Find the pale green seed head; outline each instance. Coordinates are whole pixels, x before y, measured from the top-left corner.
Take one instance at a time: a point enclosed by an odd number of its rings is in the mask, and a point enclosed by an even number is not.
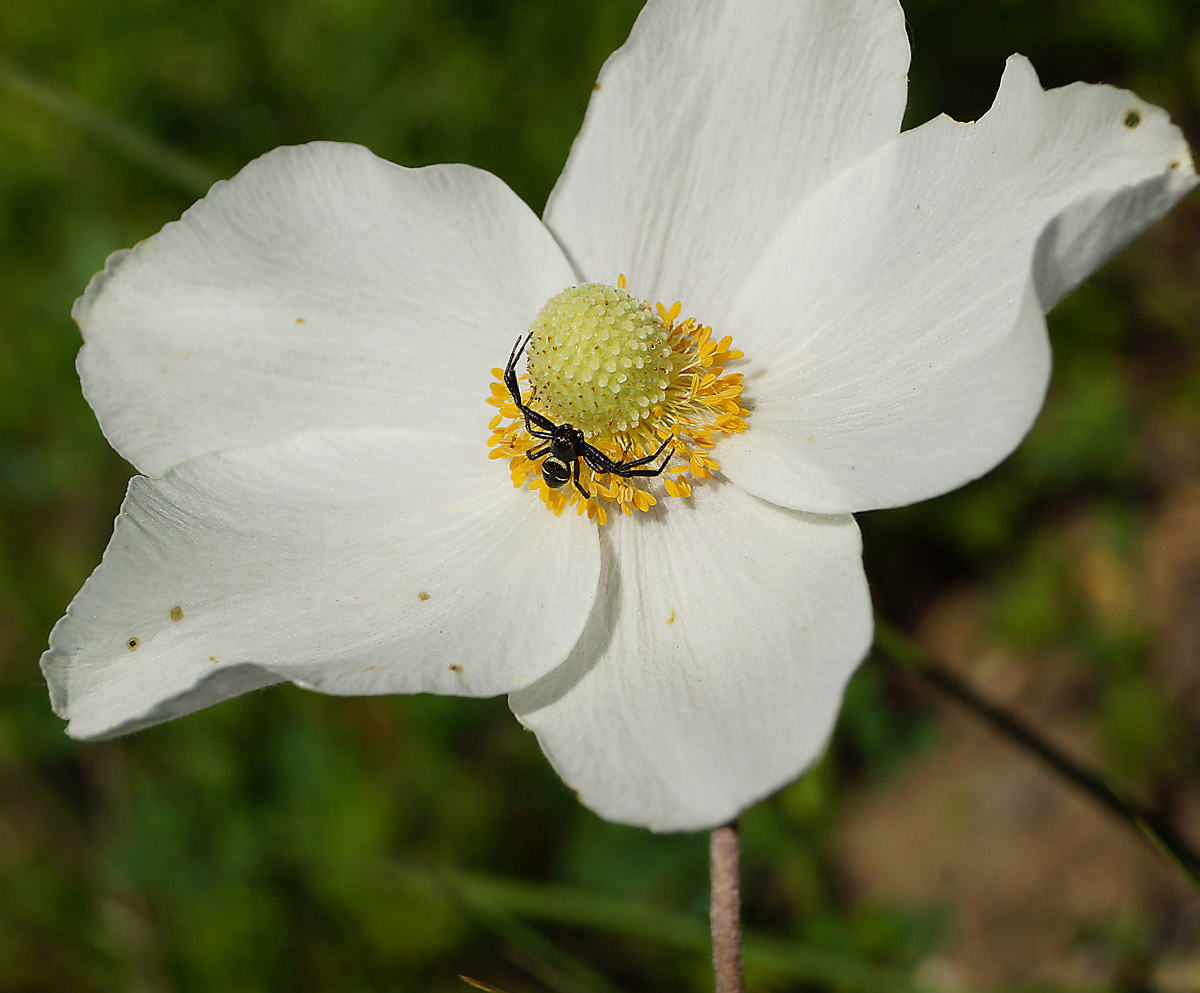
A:
[[[667,329],[650,307],[623,290],[604,284],[590,283],[566,289],[545,304],[530,327],[532,338],[528,347],[528,374],[537,400],[556,424],[571,423],[588,437],[605,436],[632,429],[665,399],[673,367]]]

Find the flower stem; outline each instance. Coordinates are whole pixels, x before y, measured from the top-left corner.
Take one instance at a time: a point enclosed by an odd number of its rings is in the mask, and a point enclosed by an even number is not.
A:
[[[712,831],[710,842],[711,912],[710,916],[716,993],[744,993],[742,962],[739,887],[739,853],[736,821]]]
[[[1107,782],[1101,774],[1068,757],[1021,719],[992,702],[932,659],[897,630],[877,617],[875,647],[882,656],[919,677],[934,688],[985,721],[996,731],[1041,761],[1139,833],[1196,888],[1200,890],[1200,855],[1161,814],[1148,810]]]

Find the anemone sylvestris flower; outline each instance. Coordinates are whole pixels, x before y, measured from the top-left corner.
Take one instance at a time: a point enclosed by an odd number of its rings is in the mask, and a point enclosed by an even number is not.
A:
[[[827,741],[845,683],[872,641],[871,615],[854,512],[932,498],[988,471],[1020,442],[1042,403],[1051,363],[1043,312],[1195,185],[1189,149],[1162,111],[1117,88],[1078,84],[1044,92],[1025,58],[1010,59],[992,108],[975,124],[940,118],[900,135],[909,47],[896,0],[649,0],[625,45],[606,62],[567,164],[540,221],[498,178],[465,165],[399,168],[356,146],[324,143],[276,150],[255,161],[145,243],[113,256],[77,303],[82,387],[112,445],[137,468],[103,561],[54,630],[43,664],[55,707],[79,738],[124,733],[281,680],[329,693],[511,694],[512,709],[585,804],[611,819],[668,830],[715,826],[804,771]]]

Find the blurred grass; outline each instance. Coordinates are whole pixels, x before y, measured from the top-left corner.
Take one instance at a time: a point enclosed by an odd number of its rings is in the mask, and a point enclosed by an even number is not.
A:
[[[603,823],[578,807],[500,701],[323,698],[275,688],[118,742],[76,746],[50,712],[35,664],[50,627],[100,557],[130,471],[106,446],[77,387],[70,305],[108,253],[144,238],[181,213],[207,185],[275,145],[324,138],[358,141],[405,165],[464,160],[495,172],[539,209],[564,160],[601,61],[625,37],[639,3],[333,0],[185,3],[180,0],[14,0],[0,7],[0,797],[0,990],[45,991],[461,990],[460,972],[511,991],[707,989],[705,838],[660,837]],[[935,502],[863,520],[873,586],[882,614],[912,625],[943,592],[966,583],[983,590],[991,635],[1023,652],[1066,645],[1090,666],[1096,730],[1114,773],[1165,798],[1197,770],[1196,722],[1144,666],[1153,633],[1137,610],[1110,609],[1081,588],[1063,522],[1087,521],[1089,549],[1129,566],[1162,493],[1200,473],[1194,440],[1200,432],[1198,220],[1193,201],[1062,305],[1052,319],[1057,370],[1047,410],[1026,445],[991,478]],[[744,825],[750,975],[760,989],[896,989],[947,935],[936,909],[855,905],[828,860],[832,836],[854,790],[892,775],[934,738],[886,673],[867,668],[853,684],[835,748],[809,777],[747,815]],[[1200,16],[1191,0],[916,0],[906,5],[914,51],[910,126],[943,110],[967,120],[985,111],[1009,52],[1029,54],[1047,86],[1077,79],[1115,81],[1166,107],[1194,140],[1200,133]]]

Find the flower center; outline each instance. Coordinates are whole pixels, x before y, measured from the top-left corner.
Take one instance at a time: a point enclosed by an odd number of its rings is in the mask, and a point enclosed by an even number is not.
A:
[[[532,488],[555,515],[571,506],[604,524],[607,504],[615,502],[626,515],[655,506],[655,492],[679,499],[691,495],[691,480],[707,478],[720,467],[709,451],[720,435],[745,431],[748,412],[740,406],[742,374],[724,374],[723,364],[742,358],[728,335],[714,343],[711,328],[692,318],[678,320],[682,304],[651,306],[629,295],[623,275],[616,287],[596,283],[570,287],[547,302],[512,351],[508,367],[496,370],[489,403],[500,410],[491,420],[490,458],[509,458],[514,486]],[[527,355],[527,392],[522,386],[517,366],[522,355]]]
[[[547,302],[533,321],[528,349],[528,375],[536,399],[553,422],[571,424],[589,438],[627,431],[648,417],[651,410],[665,400],[673,369],[667,328],[650,307],[624,290],[596,282],[568,288]]]

